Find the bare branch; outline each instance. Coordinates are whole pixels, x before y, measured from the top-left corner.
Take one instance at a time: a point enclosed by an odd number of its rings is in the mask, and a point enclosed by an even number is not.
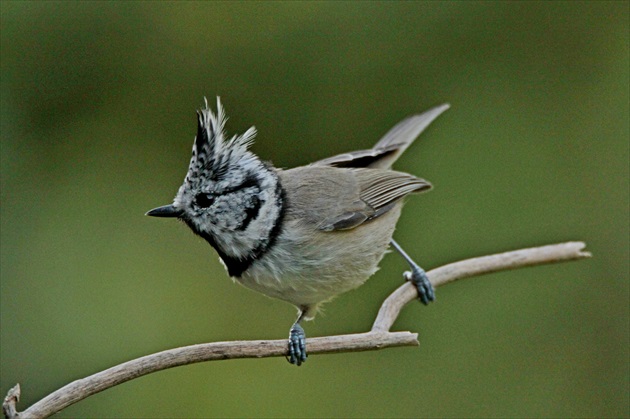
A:
[[[21,392],[20,385],[16,384],[13,388],[10,389],[7,395],[4,400],[3,405],[3,410],[4,416],[8,418],[12,418],[17,417],[16,405],[19,400]]]
[[[256,340],[254,341],[234,341],[199,344],[167,350],[132,360],[118,365],[85,378],[74,381],[47,396],[24,411],[18,413],[20,418],[45,418],[89,396],[135,378],[166,369],[205,361],[247,358],[261,358],[287,355],[287,340]],[[418,346],[417,335],[409,332],[383,333],[367,333],[333,336],[307,339],[309,354],[366,351],[398,346]],[[13,410],[5,411],[6,418],[15,418],[15,402],[13,402]]]
[[[427,272],[429,279],[435,288],[456,280],[506,270],[551,263],[581,259],[591,257],[590,253],[582,250],[587,246],[582,242],[566,242],[563,243],[524,249],[464,260],[446,265]],[[385,332],[389,330],[398,316],[402,307],[417,297],[417,292],[412,284],[405,283],[392,293],[383,303],[371,330],[375,332]]]
[[[207,361],[243,358],[258,358],[280,356],[287,356],[287,340],[258,340],[208,343],[172,349],[149,355],[129,361],[82,379],[77,380],[52,393],[22,412],[17,412],[16,405],[20,395],[19,383],[10,390],[3,403],[3,410],[6,418],[44,418],[94,394],[119,384],[150,373],[178,366]],[[317,354],[365,351],[400,346],[418,346],[417,334],[406,332],[389,332],[402,307],[416,298],[416,292],[413,286],[407,283],[397,289],[383,303],[371,331],[366,333],[313,338],[307,339],[307,349],[310,354]],[[590,253],[582,251],[585,246],[583,242],[570,242],[559,244],[527,249],[470,259],[446,265],[428,272],[431,282],[437,287],[458,279],[509,269],[590,257]]]

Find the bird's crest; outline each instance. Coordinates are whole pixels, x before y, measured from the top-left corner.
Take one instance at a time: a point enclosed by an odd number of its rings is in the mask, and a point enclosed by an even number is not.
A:
[[[209,108],[207,99],[205,99],[205,107],[197,112],[198,120],[197,134],[193,146],[192,155],[187,180],[191,180],[202,175],[213,180],[217,180],[223,178],[231,166],[238,164],[243,164],[242,159],[256,158],[248,151],[248,147],[252,144],[256,133],[255,127],[251,127],[243,134],[226,139],[224,128],[227,118],[219,97],[217,97],[217,109],[216,114]]]

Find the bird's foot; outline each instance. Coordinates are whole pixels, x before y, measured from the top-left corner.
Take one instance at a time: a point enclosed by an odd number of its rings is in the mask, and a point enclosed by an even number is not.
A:
[[[305,333],[302,327],[297,323],[292,326],[290,331],[289,342],[288,341],[289,346],[288,355],[289,353],[288,361],[292,364],[299,366],[304,362],[305,362],[307,358],[305,337]]]
[[[418,297],[421,302],[427,306],[430,302],[435,300],[435,294],[434,289],[426,274],[426,273],[423,269],[416,265],[412,267],[412,271],[406,271],[403,275],[405,279],[415,285],[418,293]]]

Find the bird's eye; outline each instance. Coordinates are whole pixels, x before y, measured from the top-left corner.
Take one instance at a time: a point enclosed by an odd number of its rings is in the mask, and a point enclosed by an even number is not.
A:
[[[202,208],[206,208],[212,205],[215,199],[214,195],[205,193],[199,193],[195,198],[195,202],[198,206]]]

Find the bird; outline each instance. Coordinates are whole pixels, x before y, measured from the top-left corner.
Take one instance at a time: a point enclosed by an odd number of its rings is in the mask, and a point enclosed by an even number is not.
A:
[[[408,173],[392,170],[391,166],[407,148],[450,105],[444,104],[404,119],[387,132],[372,148],[340,154],[291,169],[278,168],[249,151],[257,132],[253,126],[240,135],[228,136],[225,131],[226,116],[221,100],[217,96],[216,113],[209,106],[206,98],[204,108],[197,111],[197,130],[188,171],[172,203],[148,211],[145,215],[179,219],[214,248],[229,275],[235,282],[270,297],[288,302],[298,309],[297,319],[290,328],[287,352],[288,362],[299,366],[307,360],[306,335],[300,322],[313,319],[324,302],[361,285],[378,270],[379,263],[391,245],[408,263],[411,270],[404,273],[404,278],[416,285],[419,300],[426,305],[435,299],[434,290],[425,272],[392,238],[406,195],[431,190],[431,183]]]

